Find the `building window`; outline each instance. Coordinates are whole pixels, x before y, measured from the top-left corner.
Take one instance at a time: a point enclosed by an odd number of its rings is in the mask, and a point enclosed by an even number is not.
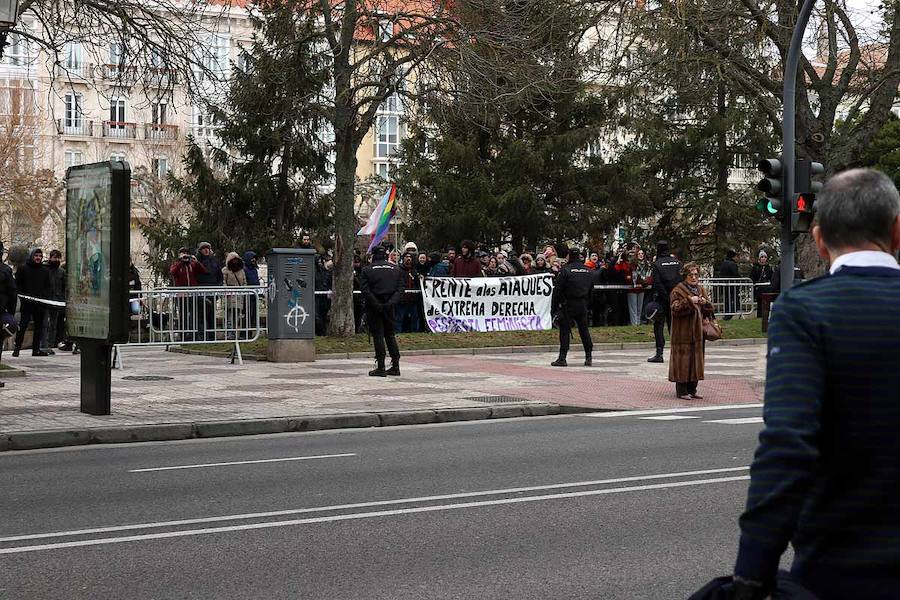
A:
[[[124,123],[126,122],[126,99],[122,98],[113,98],[110,103],[110,127],[124,127]]]
[[[84,164],[83,155],[82,151],[72,150],[65,150],[65,165],[66,169],[83,164]]]
[[[32,61],[30,53],[30,45],[28,39],[16,33],[8,33],[7,45],[3,52],[2,63],[13,66],[28,66]]]
[[[84,63],[83,56],[83,45],[79,42],[67,42],[64,47],[64,57],[63,66],[67,71],[80,74]]]
[[[120,67],[124,66],[126,57],[125,54],[125,50],[122,44],[118,42],[112,42],[109,46],[109,56],[108,65]]]
[[[64,124],[66,129],[80,129],[82,126],[83,116],[83,98],[82,94],[68,93],[65,96],[65,119]]]
[[[152,124],[159,125],[167,124],[167,103],[163,102],[156,102],[152,104],[151,111]]]
[[[405,137],[405,124],[402,117],[402,107],[398,94],[393,94],[384,101],[379,109],[376,120],[375,131],[374,173],[386,179],[392,171],[391,163],[397,162],[396,156],[399,150],[400,141]]]
[[[394,25],[392,20],[386,18],[382,18],[378,20],[377,30],[378,40],[382,42],[388,42],[393,37],[394,33],[393,29]]]
[[[386,180],[390,180],[393,165],[389,162],[374,162],[374,174]]]
[[[168,173],[168,162],[167,158],[156,158],[152,160],[152,170],[160,179],[165,178]]]

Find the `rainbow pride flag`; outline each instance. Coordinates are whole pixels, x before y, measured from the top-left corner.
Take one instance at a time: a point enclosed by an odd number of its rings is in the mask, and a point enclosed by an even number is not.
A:
[[[360,229],[357,235],[371,235],[371,240],[367,251],[369,252],[383,240],[387,234],[391,220],[395,214],[397,209],[396,198],[396,183],[391,185],[370,216],[366,225]]]

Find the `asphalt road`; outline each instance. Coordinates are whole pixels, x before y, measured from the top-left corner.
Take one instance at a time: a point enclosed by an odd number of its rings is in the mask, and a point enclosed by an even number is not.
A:
[[[738,409],[617,415],[578,415],[404,427],[6,453],[0,455],[0,599],[352,599],[681,599],[713,577],[730,571],[735,556],[738,516],[744,501],[749,466],[760,427],[760,407]]]

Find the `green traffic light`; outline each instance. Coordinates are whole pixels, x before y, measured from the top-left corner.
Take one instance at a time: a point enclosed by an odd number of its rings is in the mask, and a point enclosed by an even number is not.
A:
[[[775,207],[771,201],[768,201],[767,204],[766,209],[769,213],[769,214],[773,215],[777,214],[778,210],[779,209]]]

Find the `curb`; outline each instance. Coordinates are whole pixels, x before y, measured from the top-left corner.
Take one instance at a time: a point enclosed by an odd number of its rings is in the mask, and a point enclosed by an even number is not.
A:
[[[450,348],[415,350],[402,351],[402,356],[456,356],[506,354],[527,354],[557,352],[559,345],[541,345],[539,346],[509,346],[466,348]],[[642,349],[654,350],[656,345],[652,342],[618,342],[616,343],[599,343],[594,345],[594,351],[613,350]],[[340,353],[316,354],[316,360],[362,359],[374,359],[374,352],[350,352]],[[716,346],[746,346],[763,345],[767,344],[767,338],[741,338],[714,342]],[[208,356],[220,358],[230,358],[230,353],[221,351],[199,351],[188,348],[172,347],[167,351],[182,354]],[[247,360],[266,361],[266,356],[251,354],[243,354],[243,358]]]
[[[9,378],[16,378],[25,377],[27,373],[22,369],[14,367],[9,368],[0,370],[0,379]]]
[[[566,407],[550,403],[524,403],[494,406],[402,411],[390,411],[375,413],[356,413],[222,421],[200,421],[189,423],[180,423],[23,432],[0,433],[0,452],[86,445],[210,438],[354,428],[367,428],[509,418],[566,414]]]

